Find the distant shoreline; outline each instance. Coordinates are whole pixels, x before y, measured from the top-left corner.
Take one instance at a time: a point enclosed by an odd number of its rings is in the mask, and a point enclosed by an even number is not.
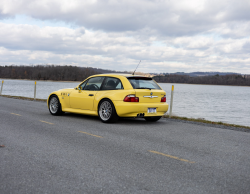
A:
[[[37,80],[23,79],[19,79],[5,78],[0,78],[0,81],[5,80],[15,80],[30,81],[35,81],[40,82],[38,81],[45,82],[69,82],[76,83],[80,83],[85,80],[79,81],[63,81],[49,80]]]
[[[216,86],[233,86],[236,87],[234,86],[241,87],[250,87],[250,86],[246,86],[234,85],[223,85],[209,84],[197,84],[183,83],[172,83],[160,82],[156,82],[158,83],[162,83],[165,84],[163,83],[170,84],[180,84],[193,85],[203,85]]]

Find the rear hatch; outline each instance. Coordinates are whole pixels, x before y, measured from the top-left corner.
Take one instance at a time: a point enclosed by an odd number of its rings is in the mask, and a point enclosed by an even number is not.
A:
[[[136,93],[136,97],[139,97],[139,102],[142,103],[159,103],[161,102],[161,98],[165,96],[165,91],[161,89],[157,83],[151,78],[145,77],[128,77],[128,79],[133,87]]]
[[[140,89],[135,89],[136,95],[136,97],[139,97],[139,102],[142,103],[157,103],[161,102],[161,98],[165,95],[163,90],[156,90]]]

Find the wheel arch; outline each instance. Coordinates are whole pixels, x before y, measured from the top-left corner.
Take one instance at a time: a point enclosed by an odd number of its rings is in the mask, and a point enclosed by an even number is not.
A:
[[[60,99],[58,95],[59,94],[53,93],[51,93],[48,98],[47,101],[47,105],[49,109],[49,102],[51,98],[51,97],[56,96],[58,98],[60,105],[61,103]]]
[[[97,112],[99,109],[99,107],[102,101],[105,100],[110,100],[113,104],[115,108],[115,106],[113,102],[110,98],[106,97],[103,97],[103,98],[99,100],[97,107]]]
[[[101,103],[103,100],[107,100],[111,101],[115,109],[116,115],[117,113],[117,112],[115,104],[112,99],[111,99],[107,97],[103,97],[100,101],[99,99],[99,103],[98,101],[96,112],[97,110],[97,114],[99,114],[99,107]]]

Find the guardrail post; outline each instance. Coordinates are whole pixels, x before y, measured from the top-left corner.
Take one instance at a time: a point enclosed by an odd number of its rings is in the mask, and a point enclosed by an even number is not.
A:
[[[1,91],[0,90],[0,95],[2,95],[2,91],[4,82],[4,80],[2,80]]]
[[[173,100],[174,89],[174,85],[172,85],[171,95],[170,108],[169,118],[171,118],[172,114]]]
[[[34,100],[36,100],[36,82],[35,80],[34,93]]]

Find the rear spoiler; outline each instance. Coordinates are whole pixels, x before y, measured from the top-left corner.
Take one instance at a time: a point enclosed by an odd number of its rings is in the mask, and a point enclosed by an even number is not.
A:
[[[150,77],[140,77],[130,76],[132,77],[127,77],[127,79],[131,79],[142,80],[152,80],[152,78]]]

